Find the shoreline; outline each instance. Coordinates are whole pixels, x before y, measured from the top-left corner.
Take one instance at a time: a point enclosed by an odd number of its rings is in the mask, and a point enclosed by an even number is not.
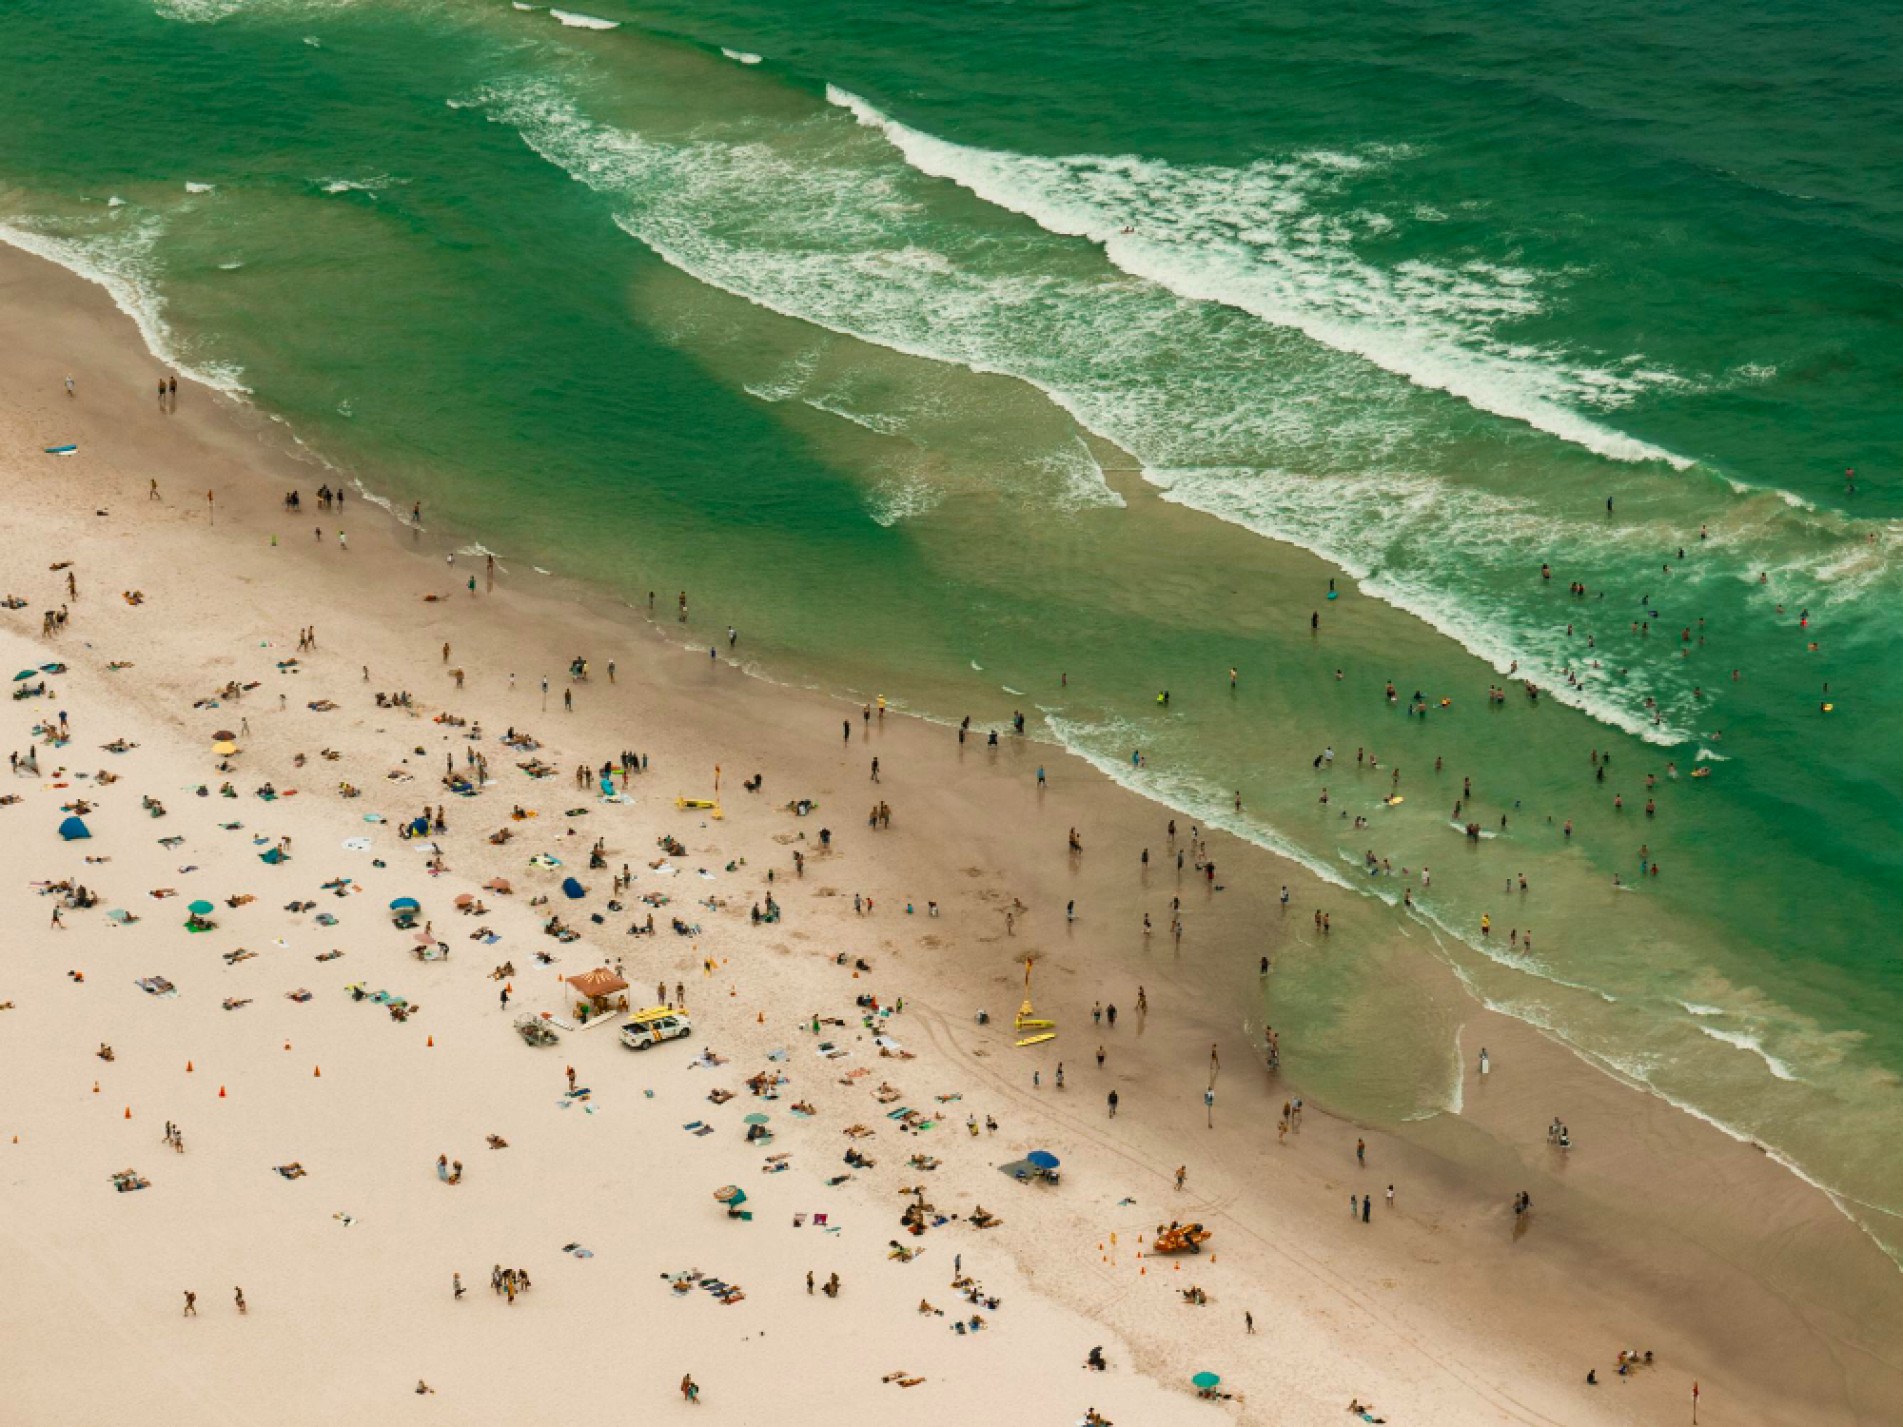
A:
[[[1867,1255],[1882,1257],[1858,1232],[1862,1253],[1842,1241],[1849,1225],[1779,1165],[1757,1165],[1744,1145],[1711,1143],[1723,1138],[1687,1115],[1679,1116],[1656,1092],[1635,1091],[1539,1032],[1453,998],[1466,995],[1440,964],[1384,941],[1373,949],[1388,959],[1411,958],[1405,969],[1453,1022],[1468,1028],[1461,1044],[1493,1046],[1497,1071],[1482,1093],[1463,1068],[1463,1112],[1391,1131],[1368,1130],[1379,1163],[1393,1155],[1409,1188],[1408,1199],[1426,1182],[1428,1209],[1419,1223],[1391,1236],[1386,1225],[1379,1251],[1342,1245],[1338,1228],[1329,1228],[1324,1215],[1339,1221],[1339,1192],[1331,1209],[1317,1208],[1325,1192],[1353,1174],[1303,1160],[1288,1179],[1264,1183],[1264,1157],[1275,1160],[1276,1146],[1263,1147],[1264,1124],[1272,1135],[1274,1112],[1270,1101],[1293,1086],[1271,1085],[1268,1095],[1243,1091],[1253,1135],[1223,1133],[1210,1170],[1207,1160],[1191,1182],[1206,1186],[1212,1175],[1223,1188],[1206,1214],[1220,1214],[1223,1225],[1253,1246],[1241,1251],[1243,1284],[1276,1284],[1273,1294],[1318,1311],[1294,1315],[1313,1336],[1300,1339],[1309,1351],[1324,1343],[1330,1352],[1356,1356],[1353,1329],[1315,1327],[1346,1307],[1366,1315],[1357,1327],[1381,1335],[1388,1350],[1455,1319],[1451,1341],[1415,1360],[1415,1373],[1351,1391],[1371,1395],[1396,1419],[1464,1420],[1435,1413],[1470,1411],[1482,1401],[1499,1420],[1628,1420],[1604,1396],[1595,1404],[1576,1385],[1577,1374],[1509,1387],[1509,1364],[1554,1368],[1569,1341],[1623,1342],[1606,1307],[1588,1308],[1570,1302],[1584,1275],[1602,1273],[1607,1254],[1616,1259],[1623,1278],[1594,1284],[1620,1311],[1640,1318],[1652,1335],[1641,1346],[1673,1345],[1664,1350],[1674,1375],[1690,1364],[1703,1369],[1709,1392],[1713,1380],[1736,1382],[1745,1370],[1757,1379],[1752,1401],[1712,1402],[1713,1421],[1781,1421],[1786,1399],[1803,1402],[1812,1420],[1855,1420],[1869,1403],[1897,1401],[1895,1364],[1881,1365],[1867,1347],[1861,1381],[1830,1392],[1828,1363],[1794,1365],[1788,1356],[1772,1366],[1775,1351],[1790,1353],[1796,1332],[1817,1332],[1820,1359],[1825,1338],[1835,1339],[1856,1354],[1857,1338],[1807,1326],[1829,1303],[1832,1320],[1856,1310],[1838,1306],[1826,1292],[1803,1310],[1777,1305],[1804,1278],[1819,1290],[1830,1284],[1848,1301],[1852,1282],[1878,1306],[1877,1325],[1896,1321],[1894,1286],[1884,1302]],[[656,624],[653,653],[641,656],[638,626],[630,630],[618,614],[570,604],[561,591],[517,591],[505,579],[494,603],[478,598],[476,628],[461,616],[460,594],[426,609],[430,632],[425,636],[386,629],[402,584],[412,587],[443,582],[427,561],[401,560],[409,553],[397,522],[373,532],[354,521],[351,571],[338,571],[329,541],[316,547],[334,567],[328,572],[312,562],[310,543],[289,539],[281,548],[264,547],[261,536],[282,522],[249,466],[284,470],[281,453],[268,453],[260,430],[245,431],[196,391],[187,392],[171,436],[134,432],[126,418],[141,387],[129,378],[153,365],[143,353],[127,353],[122,321],[99,312],[100,296],[71,274],[55,280],[39,260],[0,254],[0,285],[9,288],[16,338],[9,391],[33,393],[45,409],[60,399],[54,364],[28,350],[49,331],[72,340],[82,408],[90,424],[97,400],[116,402],[101,429],[83,440],[80,462],[48,462],[29,454],[18,460],[20,486],[36,508],[19,523],[31,549],[63,536],[67,544],[91,547],[94,558],[82,558],[79,568],[98,569],[98,551],[113,548],[152,592],[154,603],[212,593],[168,588],[157,573],[164,545],[189,556],[173,561],[174,567],[204,570],[232,588],[270,589],[274,601],[296,594],[300,610],[316,598],[328,648],[338,637],[331,632],[342,617],[349,631],[342,640],[390,655],[369,660],[378,667],[400,667],[407,660],[417,677],[439,676],[425,654],[439,633],[478,650],[466,658],[478,684],[492,686],[447,700],[502,708],[541,727],[560,717],[523,709],[527,690],[511,701],[494,690],[495,675],[519,659],[525,636],[547,651],[564,647],[598,651],[590,655],[599,669],[607,659],[604,648],[620,653],[631,667],[621,686],[632,702],[638,684],[642,723],[669,731],[642,737],[667,751],[666,766],[684,766],[695,752],[678,753],[683,723],[695,725],[686,742],[714,750],[743,750],[727,754],[729,777],[743,774],[738,758],[750,752],[771,773],[775,791],[787,792],[783,767],[808,781],[851,779],[837,764],[838,745],[827,746],[828,728],[848,705],[819,693],[749,677],[744,683],[718,658],[703,665],[667,639],[664,625]],[[876,900],[884,905],[911,893],[893,890],[916,883],[955,888],[944,854],[952,845],[981,872],[969,882],[999,897],[1027,894],[1041,942],[1053,942],[1039,975],[1039,1001],[1049,994],[1068,1027],[1093,993],[1083,982],[1117,978],[1122,987],[1133,971],[1170,990],[1156,997],[1148,1036],[1166,1047],[1150,1056],[1139,1042],[1131,1102],[1118,1130],[1161,1153],[1140,1158],[1158,1176],[1176,1152],[1172,1125],[1143,1124],[1136,1100],[1165,1092],[1180,1112],[1193,1115],[1199,1047],[1212,1034],[1233,1056],[1249,1044],[1247,1027],[1238,1034],[1233,1010],[1265,1001],[1253,970],[1253,949],[1275,923],[1272,883],[1285,879],[1300,887],[1302,909],[1331,894],[1315,890],[1303,872],[1283,872],[1271,855],[1221,833],[1212,838],[1212,849],[1228,868],[1240,857],[1248,872],[1237,880],[1261,885],[1236,888],[1211,909],[1214,930],[1206,943],[1199,923],[1198,942],[1219,950],[1208,962],[1166,966],[1141,948],[1123,946],[1119,933],[1087,931],[1085,937],[1103,936],[1109,945],[1087,955],[1064,926],[1044,933],[1061,889],[1081,888],[1087,927],[1129,926],[1135,919],[1128,877],[1115,876],[1094,854],[1102,847],[1129,848],[1136,840],[1156,841],[1161,820],[1146,794],[1130,792],[1070,756],[1037,750],[1058,768],[1051,796],[1068,804],[1039,834],[1038,850],[1027,849],[1015,828],[999,827],[997,807],[1010,807],[1028,824],[1040,818],[1034,794],[1027,795],[1029,749],[1005,748],[996,757],[975,749],[969,758],[947,758],[945,730],[918,720],[897,717],[879,730],[880,747],[899,750],[901,758],[887,756],[893,772],[916,764],[934,770],[924,785],[903,785],[899,860],[906,865],[851,873],[876,884]],[[871,954],[902,959],[908,949],[915,957],[904,968],[910,984],[898,988],[908,999],[907,1017],[927,1026],[938,1055],[965,1074],[992,1080],[992,1092],[1010,1103],[1013,1114],[1083,1140],[1090,1169],[1074,1178],[1096,1177],[1097,1156],[1114,1165],[1132,1151],[1106,1142],[1076,1114],[1039,1108],[1017,1081],[1027,1069],[1023,1054],[969,1024],[973,999],[987,995],[994,1021],[1007,1011],[1014,967],[983,908],[946,917],[946,931],[957,921],[962,949],[973,962],[947,964],[942,957],[920,964],[916,947],[885,931]],[[1196,1345],[1147,1320],[1156,1316],[1153,1302],[1131,1298],[1121,1285],[1105,1300],[1107,1285],[1086,1274],[1041,1272],[1032,1247],[1013,1246],[1026,1280],[1072,1309],[1094,1303],[1094,1316],[1127,1334],[1131,1354],[1162,1378]],[[188,478],[163,479],[165,528],[144,520],[130,545],[115,533],[139,503],[145,470],[201,469],[211,463],[221,499],[216,533],[203,528],[196,511],[178,517],[174,489]],[[1539,1189],[1540,1218],[1533,1236],[1553,1246],[1542,1263],[1488,1245],[1499,1235],[1500,1190],[1514,1175],[1554,1179],[1557,1189]],[[1583,1115],[1577,1108],[1568,1117],[1594,1149],[1560,1170],[1522,1152],[1526,1129],[1537,1127],[1547,1112],[1536,1107],[1563,1088],[1569,1104],[1595,1107]],[[1721,1174],[1740,1202],[1729,1221],[1702,1229],[1713,1243],[1644,1263],[1668,1239],[1672,1223],[1709,1210],[1693,1180]],[[1672,1323],[1688,1269],[1704,1263],[1709,1282],[1722,1275],[1727,1284],[1722,1321],[1694,1312]],[[116,511],[97,541],[76,524],[76,502],[61,498],[53,482],[69,483],[77,472]],[[1087,829],[1091,851],[1082,867],[1068,866],[1056,844],[1060,824],[1074,819]],[[1775,1236],[1782,1251],[1764,1258],[1782,1276],[1776,1285],[1724,1264],[1761,1250]],[[1399,1273],[1402,1279],[1388,1286],[1398,1307],[1380,1306],[1348,1285],[1361,1273],[1375,1281]],[[1623,1214],[1634,1213],[1633,1247],[1621,1252],[1617,1233],[1612,1248],[1595,1233]],[[1341,908],[1344,936],[1337,944],[1356,945],[1355,934],[1378,918],[1368,909]],[[1651,1411],[1666,1380],[1618,1385],[1618,1392]],[[1351,1121],[1333,1127],[1319,1113],[1308,1136],[1355,1139]],[[1496,1317],[1501,1301],[1522,1305],[1517,1334],[1503,1334]],[[1658,1177],[1660,1201],[1637,1214],[1636,1186]],[[1266,1294],[1257,1295],[1258,1316],[1273,1334],[1289,1331],[1279,1314],[1261,1309]],[[1296,1080],[1310,1047],[1284,1046],[1284,1060]],[[1658,1166],[1682,1157],[1703,1166],[1703,1172],[1664,1173]],[[1454,1266],[1434,1262],[1433,1241],[1456,1244]],[[1425,1366],[1429,1361],[1460,1363],[1453,1385]],[[1533,1072],[1509,1094],[1506,1067],[1524,1064]],[[927,848],[912,844],[903,824],[934,830]],[[348,666],[334,677],[352,699],[360,696]],[[161,724],[179,724],[176,714],[162,712],[146,699],[146,713]],[[852,919],[827,934],[867,940]],[[22,583],[32,577],[20,562],[19,534],[8,539]],[[6,425],[24,425],[40,413],[7,412]],[[282,641],[295,612],[274,618],[276,637]],[[1057,1229],[1058,1242],[1076,1240],[1077,1220]],[[1305,1247],[1294,1253],[1289,1237],[1320,1244],[1325,1257]],[[799,992],[824,975],[823,963],[806,978],[795,978]],[[733,826],[721,835],[739,834],[742,808],[729,804]],[[1314,1384],[1312,1401],[1321,1406],[1333,1383]],[[697,794],[668,782],[643,791]],[[1081,1042],[1065,1038],[1069,1055],[1088,1059]],[[339,809],[310,800],[314,820],[321,808],[334,820]],[[235,642],[217,658],[225,666],[237,659]],[[364,580],[372,565],[388,575],[380,583]],[[457,848],[459,864],[486,850]],[[26,322],[21,307],[36,301],[35,322]],[[256,772],[284,748],[273,748],[257,760]],[[135,612],[107,611],[121,627]],[[1234,1250],[1222,1249],[1222,1265],[1231,1272]],[[584,690],[584,701],[601,697],[600,685]],[[1882,1332],[1866,1328],[1867,1341],[1885,1342]],[[1240,1288],[1227,1289],[1226,1303],[1240,1302]],[[1580,1187],[1558,1187],[1558,1179],[1585,1180]],[[1245,1408],[1242,1420],[1272,1420]],[[1223,1085],[1225,1115],[1235,1090]],[[1593,1355],[1604,1376],[1607,1353]],[[97,602],[79,611],[96,619]],[[48,319],[49,312],[65,313],[64,322]],[[1895,1268],[1884,1259],[1882,1269],[1894,1278]],[[1350,1271],[1345,1281],[1333,1258]]]
[[[1585,1040],[1573,1038],[1566,1029],[1521,1016],[1562,1047],[1572,1051],[1592,1067],[1634,1083],[1672,1107],[1680,1109],[1744,1143],[1764,1149],[1810,1185],[1829,1196],[1903,1272],[1903,1250],[1885,1242],[1881,1229],[1887,1223],[1903,1224],[1894,1211],[1870,1202],[1871,1187],[1866,1175],[1860,1194],[1855,1187],[1859,1173],[1848,1169],[1840,1159],[1833,1164],[1827,1156],[1815,1154],[1817,1146],[1804,1147],[1789,1136],[1790,1126],[1785,1125],[1786,1137],[1781,1137],[1770,1128],[1752,1125],[1748,1117],[1739,1118],[1735,1101],[1727,1110],[1703,1106],[1682,1083],[1675,1089],[1650,1078],[1644,1069],[1620,1068],[1618,1060]],[[1131,790],[1166,807],[1175,807],[1214,826],[1224,826],[1252,844],[1276,856],[1295,861],[1313,875],[1344,888],[1354,886],[1341,871],[1275,829],[1259,823],[1250,829],[1228,819],[1213,789],[1193,813],[1185,796],[1171,801],[1169,795],[1135,787]],[[215,385],[211,388],[234,401],[234,409],[247,414],[245,419],[260,422],[258,434],[277,428],[268,444],[282,448],[281,455],[312,465],[325,476],[345,480],[403,525],[392,500],[367,486],[359,476],[333,464],[329,458],[310,447],[291,428],[287,420],[232,394],[234,389]],[[1136,474],[1129,457],[1111,443],[1093,433],[1084,432],[1086,444],[1098,453],[1099,464],[1108,475],[1113,473],[1127,479],[1110,484],[1123,501],[1148,500],[1159,509],[1193,521],[1215,521],[1231,532],[1249,528],[1196,506],[1175,501],[1168,490],[1128,478]],[[1550,970],[1501,958],[1492,946],[1418,906],[1414,910],[1415,919],[1431,937],[1446,936],[1476,956],[1482,956],[1556,986],[1600,996],[1607,994],[1593,987],[1566,980]],[[116,307],[133,319],[150,347],[154,320],[163,326],[162,317],[146,311],[144,305],[126,298],[115,278],[90,269],[67,268],[87,282],[105,288]],[[584,575],[572,575],[530,564],[529,571],[552,581],[545,596],[588,604],[602,597],[604,589]],[[1391,604],[1382,596],[1375,597],[1381,605],[1400,614],[1405,622],[1449,643],[1499,670],[1501,666],[1454,631],[1445,630],[1401,604]],[[1264,536],[1295,561],[1328,572],[1338,572],[1354,582],[1361,580],[1350,565],[1337,566],[1329,559],[1272,531]],[[1760,1056],[1779,1080],[1795,1078],[1781,1070],[1782,1063],[1748,1036],[1742,1040],[1703,1032],[1713,1039]],[[785,680],[784,687],[838,695],[845,686],[834,676],[829,685],[821,675],[817,681]],[[1076,743],[1059,740],[1059,745],[1095,764],[1127,789],[1132,786]],[[1610,728],[1649,739],[1650,735],[1580,708],[1587,717]],[[486,549],[474,531],[467,531],[468,541],[455,547],[459,554]],[[1693,760],[1726,759],[1701,745]],[[618,607],[639,613],[638,606],[611,594],[607,597]],[[775,679],[766,669],[749,661],[745,667],[760,678]],[[1491,1001],[1476,990],[1476,997],[1512,1016],[1517,1012],[1505,1009],[1497,999]],[[1867,1218],[1859,1219],[1846,1205],[1855,1205],[1867,1212]],[[1119,459],[1107,462],[1102,458],[1106,451]],[[41,257],[30,245],[21,250]],[[1551,685],[1545,690],[1550,697],[1557,692]],[[240,384],[234,391],[249,394]],[[1465,971],[1456,971],[1469,981]]]

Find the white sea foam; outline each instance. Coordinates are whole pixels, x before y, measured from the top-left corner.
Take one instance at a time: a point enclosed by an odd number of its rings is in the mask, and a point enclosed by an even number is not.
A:
[[[1783,1081],[1795,1081],[1799,1078],[1786,1062],[1769,1052],[1757,1038],[1747,1033],[1730,1031],[1698,1023],[1697,1029],[1708,1037],[1756,1055],[1761,1059],[1774,1077]]]
[[[1557,520],[1533,501],[1464,488],[1434,478],[1391,473],[1308,478],[1280,470],[1257,468],[1145,469],[1145,479],[1163,490],[1165,498],[1262,534],[1310,549],[1362,582],[1363,591],[1406,611],[1451,637],[1502,674],[1537,683],[1545,695],[1648,741],[1668,746],[1687,739],[1690,731],[1677,722],[1654,724],[1642,702],[1644,691],[1586,682],[1582,688],[1567,683],[1561,672],[1580,657],[1559,629],[1527,629],[1516,623],[1512,610],[1486,602],[1468,587],[1449,587],[1462,568],[1479,568],[1505,550],[1563,547],[1581,553],[1610,538],[1601,526]]]
[[[342,9],[354,4],[358,0],[156,0],[154,11],[163,18],[189,23],[214,23],[239,15],[274,15],[292,12],[309,13]],[[317,44],[314,39],[306,37],[305,44]]]
[[[187,192],[193,194],[206,194],[214,191],[215,185],[209,183],[188,181],[184,186]]]
[[[1346,890],[1369,890],[1345,877],[1334,865],[1269,828],[1235,813],[1227,792],[1185,773],[1148,766],[1136,768],[1126,752],[1110,753],[1105,748],[1126,749],[1140,747],[1141,733],[1133,724],[1085,724],[1042,709],[1047,727],[1058,743],[1115,782],[1150,801],[1197,818],[1205,826],[1228,832],[1300,865],[1328,884]]]
[[[763,57],[754,53],[722,47],[721,52],[723,56],[744,66],[751,66],[760,64]]]
[[[580,13],[551,8],[548,13],[566,27],[594,30],[611,30],[620,27],[620,22],[600,18]]]
[[[875,523],[888,528],[906,520],[925,515],[938,506],[943,498],[943,492],[922,478],[911,476],[889,478],[878,482],[868,496],[869,514]]]
[[[374,194],[408,181],[385,174],[361,178],[327,177],[314,180],[322,193],[334,195],[360,192],[368,194]]]
[[[918,171],[959,184],[987,201],[1024,215],[1049,231],[1098,241],[1115,265],[1189,299],[1227,304],[1379,367],[1426,389],[1446,392],[1484,411],[1514,419],[1615,460],[1665,461],[1683,470],[1691,461],[1582,416],[1572,406],[1614,407],[1655,386],[1684,384],[1674,373],[1637,374],[1635,357],[1617,366],[1592,366],[1551,351],[1512,347],[1493,336],[1495,326],[1542,311],[1532,274],[1471,263],[1455,269],[1415,260],[1384,270],[1354,254],[1352,225],[1314,210],[1310,200],[1364,161],[1323,151],[1241,167],[1177,166],[1133,156],[1039,157],[964,147],[903,125],[847,91],[829,85],[827,98],[885,137]]]
[[[117,226],[112,232],[75,237],[51,234],[16,222],[0,222],[0,241],[42,257],[104,288],[122,312],[135,323],[148,349],[161,361],[195,381],[234,397],[248,396],[240,368],[230,364],[190,360],[165,318],[165,302],[152,277],[152,252],[161,231],[157,220],[149,217],[127,226]]]
[[[801,399],[806,406],[840,418],[871,432],[882,435],[893,435],[903,429],[903,419],[889,413],[857,412],[849,409],[841,403],[821,397],[805,397]]]

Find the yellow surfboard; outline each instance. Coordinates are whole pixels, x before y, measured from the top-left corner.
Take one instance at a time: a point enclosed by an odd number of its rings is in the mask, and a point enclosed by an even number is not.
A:
[[[1056,1032],[1051,1031],[1022,1038],[1016,1041],[1016,1046],[1021,1048],[1049,1041],[1056,1038]]]

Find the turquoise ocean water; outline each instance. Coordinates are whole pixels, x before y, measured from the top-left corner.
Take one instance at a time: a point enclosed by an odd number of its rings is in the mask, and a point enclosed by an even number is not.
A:
[[[1903,998],[1901,626],[1903,119],[1893,20],[1849,4],[1378,5],[884,4],[594,0],[585,12],[457,0],[16,0],[0,18],[0,235],[104,281],[170,359],[258,404],[321,458],[528,576],[535,565],[641,600],[688,587],[703,618],[737,622],[765,672],[950,718],[1027,716],[1116,778],[1299,858],[1456,969],[1476,993],[1704,1116],[1774,1147],[1898,1251]],[[1400,1119],[1449,1102],[1453,1053],[1430,1019],[1404,1051],[1405,982],[1305,961],[1298,933],[1276,986],[1287,1045],[1354,1047],[1377,1026],[1396,1073],[1371,1076],[1316,1052],[1307,1070],[1357,1112]],[[1449,817],[1464,775],[1487,838],[1472,846]]]

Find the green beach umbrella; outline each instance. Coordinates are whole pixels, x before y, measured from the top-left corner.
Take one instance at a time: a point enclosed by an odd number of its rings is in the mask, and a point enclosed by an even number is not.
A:
[[[28,669],[17,673],[14,677],[15,682],[22,681],[36,677],[40,671],[36,669]]]
[[[766,1114],[761,1112],[753,1112],[744,1117],[744,1123],[751,1125],[763,1125],[769,1122],[770,1117]]]
[[[196,900],[189,904],[188,910],[191,914],[202,916],[211,914],[215,909],[211,902],[203,900]]]
[[[1191,1380],[1193,1385],[1202,1390],[1212,1389],[1220,1383],[1221,1379],[1219,1375],[1208,1371],[1203,1371],[1194,1375]]]

